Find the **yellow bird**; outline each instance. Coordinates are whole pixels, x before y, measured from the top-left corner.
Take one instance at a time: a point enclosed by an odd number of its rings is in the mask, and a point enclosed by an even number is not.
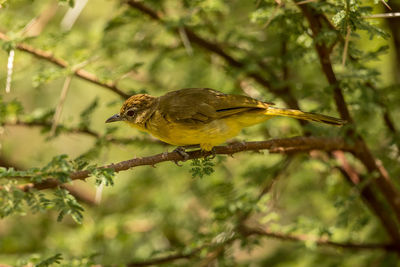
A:
[[[272,107],[272,103],[263,102],[247,96],[226,94],[209,88],[189,88],[170,92],[160,97],[156,97],[145,94],[137,94],[126,100],[118,113],[107,119],[106,123],[118,121],[123,121],[136,128],[146,132],[167,143],[178,146],[199,145],[202,150],[209,151],[214,147],[239,134],[242,129],[265,121],[275,116],[283,116],[340,126],[344,124],[343,120],[324,115],[305,112],[298,110]]]

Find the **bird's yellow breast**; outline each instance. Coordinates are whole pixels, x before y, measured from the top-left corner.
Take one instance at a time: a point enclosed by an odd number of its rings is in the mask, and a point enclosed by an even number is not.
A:
[[[213,120],[207,123],[190,123],[190,124],[171,122],[167,120],[163,117],[157,114],[149,119],[145,126],[141,126],[127,122],[132,126],[146,132],[167,143],[179,146],[199,144],[202,149],[208,151],[214,147],[239,134],[242,128],[256,124],[268,119],[269,117],[261,112],[243,112],[243,113],[226,117],[224,118]]]

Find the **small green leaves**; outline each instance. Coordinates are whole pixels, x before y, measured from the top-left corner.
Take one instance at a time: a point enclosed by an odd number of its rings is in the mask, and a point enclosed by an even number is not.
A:
[[[54,67],[46,67],[40,71],[33,77],[32,81],[33,87],[38,87],[44,84],[46,84],[51,82],[58,78],[66,76],[67,72],[67,70]]]
[[[53,264],[60,264],[62,259],[62,254],[60,253],[58,253],[42,261],[36,265],[34,266],[37,267],[48,267],[52,265]]]
[[[113,180],[115,176],[115,172],[114,169],[110,168],[95,168],[91,173],[92,175],[96,177],[96,185],[104,184],[107,186],[112,186],[114,185],[114,181]]]
[[[340,10],[339,12],[335,14],[332,18],[332,20],[335,26],[336,26],[340,25],[343,20],[345,19],[346,15],[346,14],[345,10]]]
[[[201,159],[193,159],[191,163],[192,169],[191,167],[190,173],[192,174],[192,178],[197,178],[195,177],[203,178],[203,176],[207,175],[207,176],[212,174],[214,172],[214,168],[213,168],[215,164],[208,158],[205,158]]]
[[[77,201],[74,196],[73,196],[66,190],[61,188],[57,188],[54,193],[55,197],[53,201],[56,209],[60,212],[58,216],[57,221],[61,221],[64,217],[66,215],[71,215],[75,222],[80,223],[78,224],[82,223],[83,215],[82,213],[84,209],[83,208]]]
[[[74,171],[74,170],[71,163],[68,159],[67,161],[68,156],[64,154],[60,155],[58,155],[53,158],[45,167],[41,169],[42,173],[49,177],[51,177],[57,179],[62,183],[65,183],[70,181],[70,173]]]
[[[19,189],[15,186],[15,181],[11,180],[8,180],[7,183],[3,184],[0,193],[0,217],[3,218],[15,214],[25,214],[26,207],[25,202],[30,209],[34,213],[46,210],[49,206],[51,201],[45,197],[43,193],[33,190],[28,192],[24,192]]]

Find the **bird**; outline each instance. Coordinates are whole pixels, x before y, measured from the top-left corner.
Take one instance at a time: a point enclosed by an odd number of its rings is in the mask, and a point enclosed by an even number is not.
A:
[[[126,100],[118,113],[112,116],[104,122],[108,123],[122,121],[142,131],[147,132],[163,142],[180,147],[197,145],[204,151],[210,151],[215,147],[238,135],[243,128],[258,124],[276,116],[282,116],[338,126],[345,124],[344,120],[316,113],[304,112],[300,110],[274,107],[273,103],[260,101],[248,96],[231,94],[226,94],[210,88],[186,88],[169,92],[164,95],[157,97],[146,94],[136,94]]]

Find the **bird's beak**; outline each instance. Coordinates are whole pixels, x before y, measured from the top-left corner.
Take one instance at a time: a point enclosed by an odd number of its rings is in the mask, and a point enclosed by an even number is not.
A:
[[[117,121],[121,121],[122,119],[122,117],[118,114],[116,114],[112,116],[105,121],[105,123],[108,123]]]

